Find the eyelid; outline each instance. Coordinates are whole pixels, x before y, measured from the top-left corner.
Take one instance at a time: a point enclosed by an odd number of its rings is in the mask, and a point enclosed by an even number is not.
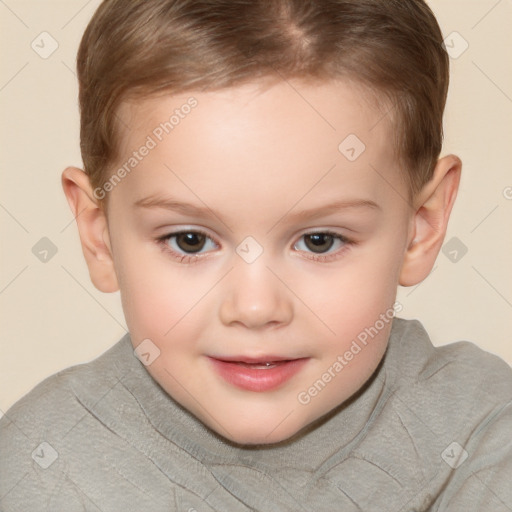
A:
[[[346,243],[354,243],[356,241],[342,233],[337,231],[332,228],[315,228],[313,229],[309,229],[302,232],[297,236],[297,241],[301,239],[302,237],[315,234],[325,234],[333,236],[333,237],[341,240]],[[294,246],[295,244],[298,242],[294,242]]]
[[[164,239],[172,237],[170,236],[175,236],[182,233],[197,233],[203,235],[208,238],[209,238],[217,244],[215,245],[220,245],[215,236],[210,233],[207,229],[199,227],[189,225],[179,226],[177,229],[167,228],[162,235],[157,237],[159,239]]]

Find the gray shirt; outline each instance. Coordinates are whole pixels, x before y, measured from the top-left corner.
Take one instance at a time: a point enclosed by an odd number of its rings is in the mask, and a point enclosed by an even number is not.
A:
[[[250,447],[232,444],[205,426],[164,392],[134,355],[128,334],[95,361],[64,370],[45,380],[12,407],[0,421],[0,508],[1,512],[150,511],[219,511],[306,512],[361,511],[367,512],[474,511],[512,511],[512,369],[500,359],[465,341],[435,348],[420,322],[395,318],[386,354],[373,376],[357,394],[286,442],[268,446]]]

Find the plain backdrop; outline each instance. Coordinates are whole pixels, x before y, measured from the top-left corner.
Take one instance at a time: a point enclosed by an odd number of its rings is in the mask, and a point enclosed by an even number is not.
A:
[[[1,0],[0,48],[1,172],[0,207],[1,239],[0,295],[1,326],[0,341],[0,414],[47,376],[66,367],[95,358],[119,340],[126,331],[119,294],[102,294],[93,287],[83,258],[76,227],[61,188],[60,174],[67,165],[81,166],[75,61],[79,40],[100,0]],[[511,58],[512,38],[512,2],[508,0],[437,0],[429,2],[439,21],[451,55],[451,83],[445,119],[445,143],[443,154],[456,153],[463,161],[462,182],[443,249],[430,276],[416,287],[399,289],[398,300],[404,305],[400,317],[421,319],[436,346],[466,339],[512,363],[512,76]]]

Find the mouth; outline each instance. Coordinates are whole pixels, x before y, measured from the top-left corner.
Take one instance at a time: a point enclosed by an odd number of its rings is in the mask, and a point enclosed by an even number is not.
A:
[[[258,392],[273,390],[281,386],[299,372],[310,358],[287,359],[277,356],[267,356],[256,358],[251,358],[240,356],[233,357],[208,357],[216,373],[225,381],[241,389]]]

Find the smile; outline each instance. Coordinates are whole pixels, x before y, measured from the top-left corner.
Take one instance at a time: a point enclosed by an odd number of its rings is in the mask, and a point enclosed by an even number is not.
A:
[[[215,372],[225,381],[241,389],[257,392],[262,392],[272,390],[279,387],[289,380],[301,370],[310,358],[291,359],[289,360],[281,359],[273,359],[262,361],[254,361],[227,359],[221,359],[209,357]]]

